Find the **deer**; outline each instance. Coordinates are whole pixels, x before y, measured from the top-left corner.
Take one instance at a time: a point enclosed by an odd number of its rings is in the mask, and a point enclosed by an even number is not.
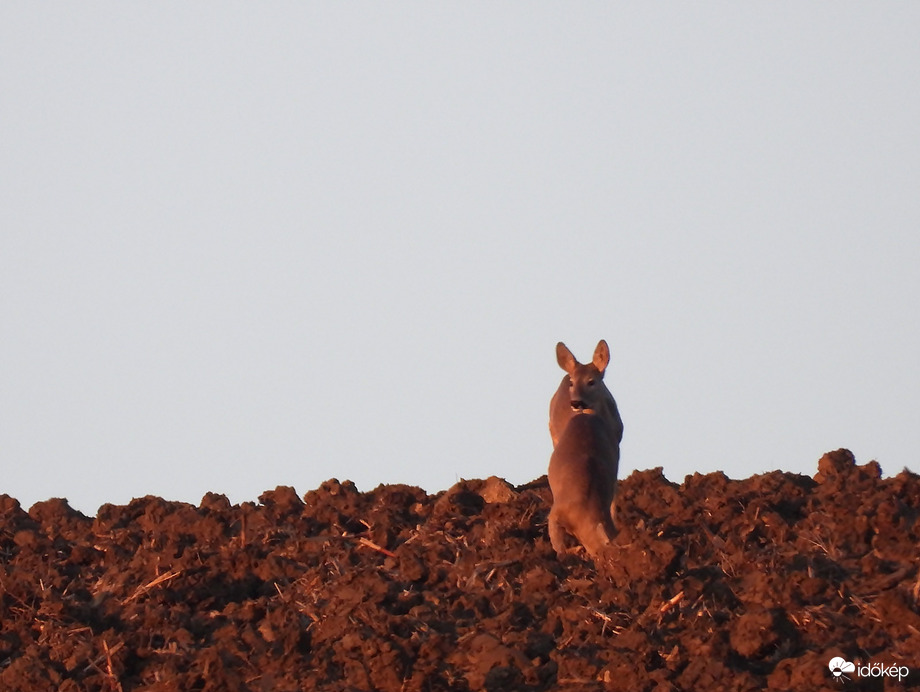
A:
[[[615,400],[602,380],[611,356],[607,343],[602,339],[596,347],[591,363],[580,364],[562,341],[556,345],[557,362],[566,373],[551,401],[549,427],[554,449],[550,459],[548,476],[553,502],[548,521],[548,532],[553,549],[560,558],[565,552],[565,533],[573,534],[593,558],[598,556],[615,533],[615,505],[620,442],[623,434],[623,425]]]

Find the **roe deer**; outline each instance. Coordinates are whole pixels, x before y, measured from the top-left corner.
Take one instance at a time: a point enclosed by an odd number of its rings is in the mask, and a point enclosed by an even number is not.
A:
[[[549,518],[549,536],[554,549],[560,557],[564,551],[564,529],[573,534],[592,555],[597,555],[615,531],[614,525],[615,503],[619,450],[623,427],[615,401],[602,380],[610,357],[606,341],[598,342],[591,364],[581,364],[561,341],[556,348],[558,364],[567,372],[551,401],[549,427],[554,446],[548,474],[553,503]]]

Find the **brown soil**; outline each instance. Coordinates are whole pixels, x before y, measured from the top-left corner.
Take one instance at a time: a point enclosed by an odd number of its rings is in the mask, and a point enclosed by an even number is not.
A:
[[[736,482],[719,473],[689,476],[681,486],[667,480],[659,469],[634,473],[620,483],[619,535],[603,560],[590,561],[579,548],[558,562],[545,535],[551,496],[544,478],[516,489],[498,478],[462,482],[434,496],[412,486],[383,486],[362,494],[349,482],[330,481],[301,498],[289,487],[266,492],[255,502],[232,506],[225,497],[208,493],[198,507],[148,496],[124,506],[105,505],[90,519],[58,499],[37,503],[26,513],[12,497],[0,496],[0,690],[85,690],[378,690],[382,691],[493,690],[897,690],[920,685],[920,521],[920,477],[907,471],[883,480],[876,462],[858,466],[846,449],[823,456],[815,478],[776,471]],[[834,679],[826,664],[833,658],[911,666],[907,678]]]

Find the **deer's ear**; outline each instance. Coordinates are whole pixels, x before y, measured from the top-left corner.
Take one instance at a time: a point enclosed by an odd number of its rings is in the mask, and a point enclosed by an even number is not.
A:
[[[599,372],[603,373],[609,363],[610,358],[610,354],[608,346],[605,340],[600,340],[594,353],[593,359],[593,363]]]
[[[556,355],[559,366],[565,371],[571,375],[578,363],[574,356],[564,343],[559,342],[556,347]]]

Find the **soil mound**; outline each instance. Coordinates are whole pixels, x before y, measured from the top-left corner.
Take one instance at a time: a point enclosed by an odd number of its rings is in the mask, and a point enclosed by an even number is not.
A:
[[[262,691],[339,690],[391,692],[453,690],[897,690],[920,686],[920,477],[906,470],[884,480],[875,461],[859,466],[846,449],[824,455],[813,478],[779,471],[735,481],[720,473],[689,476],[678,486],[656,469],[634,473],[621,481],[617,536],[602,559],[590,560],[580,548],[557,561],[545,532],[551,496],[544,478],[517,488],[498,478],[464,481],[437,495],[399,484],[361,493],[349,482],[329,481],[302,497],[286,486],[263,494],[258,502],[232,506],[225,496],[208,493],[197,506],[147,496],[124,506],[103,505],[94,519],[71,509],[63,499],[37,503],[26,513],[15,499],[0,495],[0,690]],[[836,678],[827,665],[836,656],[856,664]]]

